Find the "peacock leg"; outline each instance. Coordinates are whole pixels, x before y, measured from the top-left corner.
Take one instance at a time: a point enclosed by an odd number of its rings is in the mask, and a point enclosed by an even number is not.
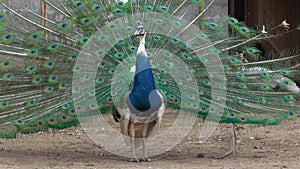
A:
[[[220,156],[214,158],[219,159],[223,159],[229,156],[237,154],[236,153],[236,137],[237,139],[236,134],[236,124],[232,123],[231,122],[232,130],[232,141],[231,150],[224,154]]]
[[[130,128],[131,138],[131,142],[130,142],[133,155],[133,158],[132,158],[127,161],[132,162],[139,162],[139,160],[136,155],[135,148],[135,133],[134,126],[134,122],[130,123]]]
[[[232,155],[232,156],[236,154],[237,153],[236,146],[236,138],[237,138],[235,129],[236,127],[236,125],[232,123],[231,122],[232,130],[232,143],[230,151],[226,152],[226,153],[220,156],[206,156],[201,153],[200,152],[197,156],[200,158],[206,157],[207,158],[223,159],[225,158]]]
[[[151,162],[151,159],[147,158],[146,145],[146,136],[149,125],[149,123],[145,123],[143,126],[143,134],[142,132],[143,136],[143,151],[144,155],[143,153],[143,159],[142,160],[147,162]]]
[[[236,147],[236,137],[237,139],[236,132],[236,124],[232,123],[232,135],[233,137],[232,142],[233,140],[232,145],[232,153],[233,155],[237,152]]]

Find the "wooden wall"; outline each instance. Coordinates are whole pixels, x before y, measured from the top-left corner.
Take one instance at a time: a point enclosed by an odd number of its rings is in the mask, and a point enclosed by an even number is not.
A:
[[[262,27],[262,25],[266,25],[273,26],[280,24],[283,20],[287,20],[287,22],[291,25],[291,29],[293,29],[300,25],[300,0],[230,0],[230,14],[234,16],[238,13],[243,13],[238,10],[244,10],[244,17],[242,18],[248,25],[253,27],[257,26]],[[300,31],[296,31],[286,36],[270,40],[266,43],[263,43],[263,47],[267,50],[272,50],[279,51],[285,49],[289,49],[294,50],[292,49],[300,48]],[[245,9],[237,9],[240,5]],[[283,28],[279,33],[285,31]]]

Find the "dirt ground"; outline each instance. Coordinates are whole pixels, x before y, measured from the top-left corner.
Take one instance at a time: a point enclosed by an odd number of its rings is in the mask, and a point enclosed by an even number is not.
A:
[[[199,127],[196,125],[185,139],[178,145],[169,151],[161,155],[152,158],[152,162],[129,163],[126,158],[117,156],[107,152],[94,144],[84,132],[78,127],[71,128],[66,130],[57,132],[53,137],[53,131],[28,135],[20,135],[17,139],[9,140],[0,140],[0,169],[84,169],[132,169],[136,168],[147,169],[221,169],[249,169],[256,168],[267,169],[300,168],[300,128],[297,122],[291,122],[276,126],[267,126],[262,127],[256,126],[242,125],[238,126],[237,135],[237,146],[238,154],[222,159],[217,159],[209,157],[201,157],[204,156],[214,156],[221,155],[230,149],[231,137],[231,124],[221,124],[215,133],[206,143],[200,144],[196,144]]]

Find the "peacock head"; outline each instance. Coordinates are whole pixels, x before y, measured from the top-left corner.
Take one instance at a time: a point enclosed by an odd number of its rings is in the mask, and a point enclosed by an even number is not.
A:
[[[136,32],[133,34],[138,37],[140,41],[140,44],[145,44],[146,33],[144,27],[142,23],[138,23],[138,26]]]
[[[144,27],[142,23],[138,23],[137,29],[134,34],[135,36],[142,37],[146,34],[145,33]]]

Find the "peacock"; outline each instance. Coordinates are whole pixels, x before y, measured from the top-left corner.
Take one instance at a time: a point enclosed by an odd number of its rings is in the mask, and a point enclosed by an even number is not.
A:
[[[119,110],[114,110],[113,116],[116,121],[120,123],[121,132],[125,137],[128,136],[130,137],[130,144],[132,148],[134,158],[130,160],[140,162],[135,152],[136,147],[143,145],[143,161],[152,161],[147,158],[145,147],[146,140],[145,139],[153,134],[154,128],[160,125],[163,113],[165,109],[164,99],[162,95],[156,88],[152,70],[149,58],[145,48],[146,36],[145,30],[140,23],[138,28],[134,35],[140,37],[140,41],[139,46],[137,50],[136,63],[134,81],[134,86],[132,90],[128,93],[124,94],[122,99],[122,103]]]
[[[204,18],[205,13],[214,4],[214,0],[207,2],[200,0],[148,0],[144,1],[128,0],[41,0],[41,12],[24,8],[20,9],[19,4],[4,0],[0,0],[0,85],[0,138],[8,139],[15,138],[18,133],[29,134],[51,129],[63,129],[81,124],[91,132],[95,131],[90,125],[103,125],[96,122],[104,113],[112,116],[120,125],[121,137],[132,148],[128,156],[135,161],[143,160],[150,161],[146,152],[146,143],[156,136],[167,108],[178,113],[175,130],[183,136],[187,134],[196,117],[212,122],[243,124],[278,125],[285,120],[295,120],[298,115],[300,90],[294,80],[299,74],[299,54],[295,52],[283,52],[276,57],[267,57],[255,46],[259,42],[280,36],[275,32],[289,28],[289,24],[285,21],[274,27],[264,26],[253,30],[232,16],[224,16],[222,24]],[[214,129],[201,131],[201,136],[208,137]],[[195,16],[191,17],[195,11],[185,9],[191,6],[199,10]],[[299,31],[300,27],[285,31],[282,35],[294,31]],[[142,147],[143,154],[139,155],[136,150]],[[103,140],[105,135],[95,134]]]

